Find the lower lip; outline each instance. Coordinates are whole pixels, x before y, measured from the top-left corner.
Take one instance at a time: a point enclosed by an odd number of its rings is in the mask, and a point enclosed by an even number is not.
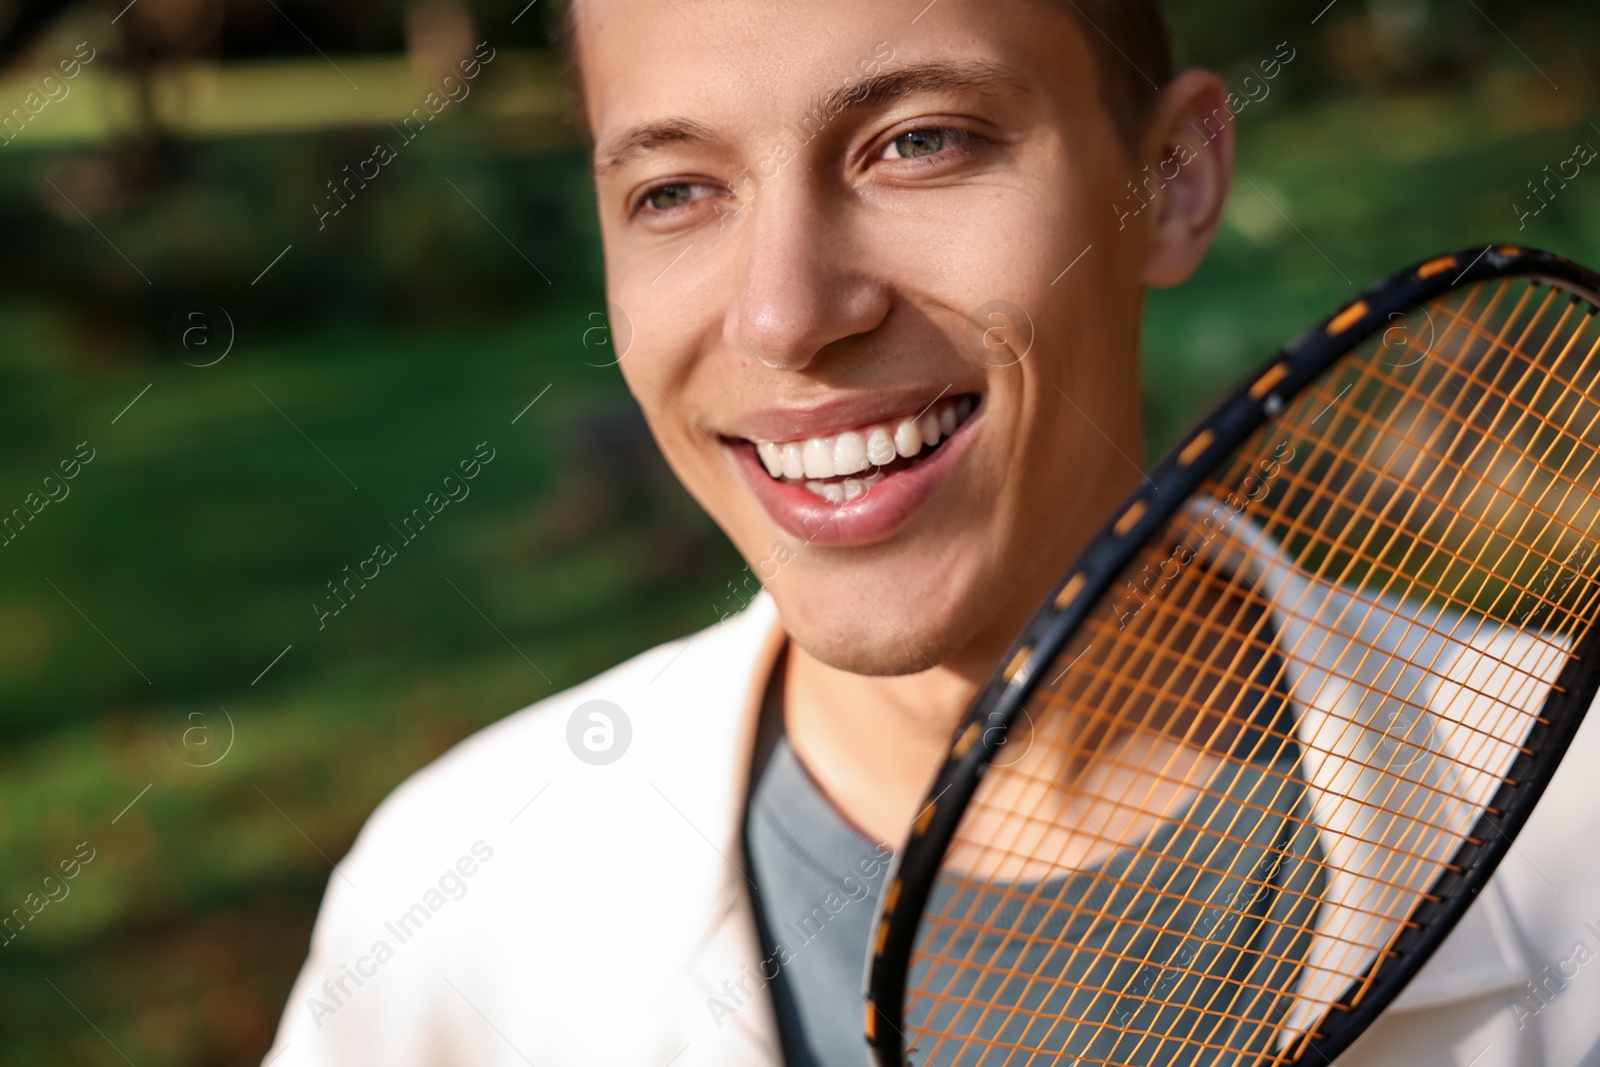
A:
[[[803,487],[771,478],[752,445],[741,443],[728,448],[772,520],[788,533],[811,545],[834,547],[860,547],[887,541],[906,527],[948,477],[962,457],[973,435],[969,431],[980,415],[975,411],[930,457],[905,470],[886,477],[855,500],[833,505]]]

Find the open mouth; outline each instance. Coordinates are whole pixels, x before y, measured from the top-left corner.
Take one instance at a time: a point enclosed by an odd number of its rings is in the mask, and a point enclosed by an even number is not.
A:
[[[830,504],[841,504],[855,500],[884,479],[924,462],[971,417],[978,402],[974,396],[964,395],[938,401],[921,412],[828,436],[781,442],[752,441],[757,454],[771,479],[803,488]]]

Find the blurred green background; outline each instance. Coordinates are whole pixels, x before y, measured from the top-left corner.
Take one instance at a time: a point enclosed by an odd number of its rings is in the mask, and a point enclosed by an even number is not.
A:
[[[8,130],[0,161],[0,512],[23,504],[83,441],[95,456],[0,554],[0,912],[20,906],[82,841],[95,851],[69,888],[0,949],[0,1064],[253,1064],[267,1050],[328,874],[373,806],[403,778],[473,730],[651,645],[708,624],[743,564],[667,473],[612,366],[591,193],[548,45],[548,2],[273,3],[268,0],[119,0],[111,4],[0,3],[0,109],[12,108],[84,40],[96,50],[65,96]],[[1285,41],[1295,57],[1241,115],[1240,176],[1216,251],[1193,282],[1151,298],[1146,347],[1149,448],[1158,450],[1278,344],[1377,276],[1442,250],[1513,240],[1600,262],[1600,168],[1588,168],[1522,231],[1513,205],[1580,142],[1600,147],[1600,15],[1592,0],[1523,4],[1490,0],[1174,0],[1168,7],[1183,60],[1214,65],[1236,86]],[[465,100],[450,105],[323,230],[309,205],[481,39],[496,49]],[[447,511],[322,630],[309,605],[484,440],[496,457]]]

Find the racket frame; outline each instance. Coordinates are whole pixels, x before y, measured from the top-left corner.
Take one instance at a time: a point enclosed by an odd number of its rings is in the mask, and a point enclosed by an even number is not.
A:
[[[1139,550],[1181,509],[1215,468],[1286,407],[1288,401],[1392,320],[1465,285],[1516,276],[1567,290],[1574,300],[1600,309],[1600,275],[1554,253],[1511,245],[1492,245],[1434,258],[1378,281],[1335,312],[1293,339],[1225,399],[1150,470],[1150,475],[1100,530],[1008,651],[1004,666],[990,677],[953,735],[956,739],[901,850],[897,853],[879,907],[866,978],[866,1035],[880,1067],[900,1067],[907,1061],[901,1009],[922,914],[950,843],[979,784],[1045,672]],[[1594,627],[1573,650],[1527,739],[1508,773],[1485,811],[1428,893],[1439,902],[1424,901],[1387,954],[1345,991],[1294,1064],[1332,1062],[1385,1010],[1457,924],[1510,848],[1564,756],[1600,684],[1600,627]]]

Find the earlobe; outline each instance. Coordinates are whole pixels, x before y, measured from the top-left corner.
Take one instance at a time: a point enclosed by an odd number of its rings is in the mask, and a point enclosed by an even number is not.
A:
[[[1195,69],[1183,72],[1165,87],[1153,113],[1144,144],[1144,161],[1155,167],[1165,166],[1162,176],[1177,170],[1161,190],[1158,208],[1147,222],[1147,247],[1142,280],[1148,287],[1175,287],[1193,274],[1208,251],[1221,220],[1233,171],[1235,111],[1227,105],[1228,91],[1220,79],[1210,71]]]

